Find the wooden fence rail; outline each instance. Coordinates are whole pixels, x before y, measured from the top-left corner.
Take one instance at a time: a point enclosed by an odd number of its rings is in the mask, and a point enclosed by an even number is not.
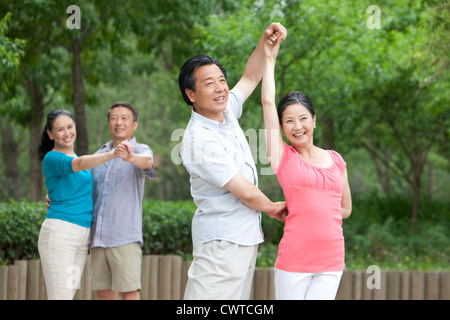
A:
[[[336,300],[450,300],[450,271],[437,272],[429,271],[381,271],[377,274],[364,271],[345,271],[343,275]],[[148,300],[182,300],[187,279],[187,271],[189,267],[189,262],[183,262],[180,256],[169,255],[165,256],[153,255],[144,255],[142,263],[142,280],[141,299]],[[17,260],[14,265],[0,266],[0,300],[46,300],[46,291],[40,261],[36,260]],[[258,268],[255,271],[252,294],[251,298],[255,300],[274,300],[273,277],[274,273],[272,269]],[[91,275],[90,260],[89,257],[82,277],[80,287],[75,296],[76,300],[89,300],[96,299],[96,295],[91,289],[90,281]]]

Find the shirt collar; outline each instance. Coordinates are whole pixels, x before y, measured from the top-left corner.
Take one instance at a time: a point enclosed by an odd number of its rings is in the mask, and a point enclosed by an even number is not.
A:
[[[222,122],[215,121],[205,117],[196,112],[192,109],[191,120],[197,124],[201,124],[203,128],[214,129],[218,129],[224,126],[228,126],[228,109],[223,112],[224,117],[224,121]]]

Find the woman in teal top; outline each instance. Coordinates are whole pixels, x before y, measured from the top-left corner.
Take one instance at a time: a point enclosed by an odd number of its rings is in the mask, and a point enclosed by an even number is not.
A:
[[[93,181],[92,176],[89,170],[74,172],[72,168],[72,162],[75,157],[69,156],[59,151],[50,151],[45,156],[43,162],[43,169],[47,188],[52,202],[47,214],[47,218],[58,219],[79,225],[86,228],[90,228],[92,217],[92,191]]]
[[[40,231],[38,245],[47,291],[48,299],[72,299],[78,286],[85,263],[88,251],[90,227],[92,218],[92,191],[93,183],[92,176],[88,169],[92,168],[116,156],[114,151],[96,155],[89,155],[78,157],[74,152],[74,145],[76,138],[76,129],[74,120],[70,112],[66,110],[56,110],[49,113],[47,117],[47,122],[41,135],[41,143],[39,147],[40,158],[43,162],[43,169],[49,196],[52,201]]]

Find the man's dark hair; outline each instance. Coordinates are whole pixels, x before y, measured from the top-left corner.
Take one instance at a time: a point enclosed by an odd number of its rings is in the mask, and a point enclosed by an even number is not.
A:
[[[139,115],[139,113],[136,108],[129,103],[125,102],[117,102],[113,104],[107,114],[108,123],[110,119],[110,114],[111,110],[117,107],[123,107],[127,108],[132,111],[133,115],[133,119],[134,121],[138,121]]]
[[[217,61],[210,56],[205,54],[200,54],[186,61],[180,71],[178,79],[179,87],[184,100],[187,104],[192,106],[193,104],[188,97],[184,89],[189,89],[195,92],[195,84],[196,80],[193,74],[196,69],[204,65],[208,65],[213,64],[217,65],[222,72],[225,78],[227,77],[227,73],[224,67]]]

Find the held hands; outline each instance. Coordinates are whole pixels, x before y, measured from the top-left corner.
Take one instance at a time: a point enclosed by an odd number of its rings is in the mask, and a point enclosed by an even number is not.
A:
[[[129,161],[132,156],[133,147],[132,146],[127,140],[124,141],[115,147],[114,153],[115,157],[121,158],[121,159],[125,161]]]
[[[282,222],[285,222],[288,212],[285,202],[275,202],[274,204],[274,208],[272,211],[268,212],[265,212],[272,218],[274,218]]]
[[[139,168],[145,170],[153,168],[153,163],[152,158],[148,155],[142,154],[138,154],[133,152],[133,147],[128,141],[124,141],[116,146],[113,152],[115,158],[120,158],[124,161],[126,161]]]
[[[264,42],[264,46],[265,54],[267,58],[276,58],[278,54],[280,43],[286,39],[287,32],[285,27],[279,23],[272,23],[266,30],[263,35]]]

